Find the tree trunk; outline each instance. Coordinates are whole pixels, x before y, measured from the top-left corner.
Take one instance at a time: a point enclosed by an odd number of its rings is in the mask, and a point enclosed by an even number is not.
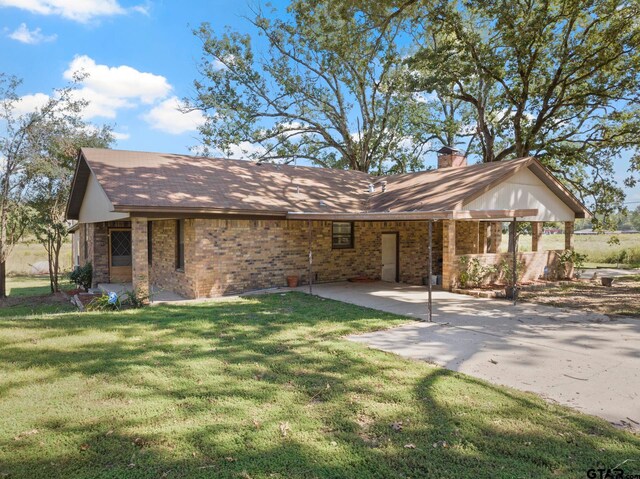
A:
[[[7,297],[6,286],[6,265],[5,261],[0,261],[0,299],[5,298]]]
[[[57,237],[54,249],[53,266],[53,277],[54,293],[59,291],[59,258],[61,247],[61,239]]]
[[[52,251],[52,247],[50,243],[48,249],[47,247],[48,259],[48,267],[50,283],[50,287],[51,293],[55,293],[54,285],[53,268]]]

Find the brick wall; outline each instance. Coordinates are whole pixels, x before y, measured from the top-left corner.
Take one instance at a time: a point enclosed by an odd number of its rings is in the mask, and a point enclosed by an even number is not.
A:
[[[477,254],[479,251],[479,222],[475,221],[456,221],[456,254]]]
[[[552,279],[557,276],[558,256],[562,251],[545,251],[541,252],[521,252],[517,253],[517,261],[525,263],[519,277],[518,281],[532,281],[538,279],[543,275],[545,267],[548,267],[549,274]],[[470,259],[477,258],[483,266],[491,265],[499,267],[503,260],[512,262],[513,253],[498,253],[496,254],[474,254],[458,255],[453,265],[455,271],[456,285],[460,282],[457,279],[460,272],[460,259],[463,255]],[[504,280],[499,277],[499,272],[492,278],[487,278],[487,280],[493,279]]]
[[[299,275],[302,285],[308,282],[308,224],[304,221],[268,220],[231,220],[198,219],[185,221],[185,272],[175,271],[176,234],[175,221],[154,221],[152,244],[153,252],[150,273],[151,282],[159,287],[173,290],[188,297],[203,297],[237,293],[250,290],[286,285],[286,275]],[[355,222],[354,227],[354,249],[332,249],[332,222],[313,221],[312,226],[312,247],[314,254],[313,274],[314,281],[323,282],[345,280],[358,274],[379,279],[381,271],[381,233],[398,231],[400,251],[400,281],[420,285],[427,269],[427,225],[423,222]],[[442,231],[437,222],[434,226],[434,274],[438,274],[441,267]]]
[[[196,249],[195,238],[195,220],[185,220],[184,224],[185,230],[185,266],[184,271],[176,271],[177,234],[176,227],[176,220],[152,221],[152,263],[149,269],[150,283],[160,288],[174,291],[186,297],[196,297],[196,269],[197,264],[193,261]]]

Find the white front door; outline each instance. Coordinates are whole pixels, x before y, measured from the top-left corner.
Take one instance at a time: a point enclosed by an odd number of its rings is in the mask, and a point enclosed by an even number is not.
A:
[[[390,234],[382,234],[382,267],[381,280],[389,282],[396,282],[397,278],[397,236],[394,232]]]

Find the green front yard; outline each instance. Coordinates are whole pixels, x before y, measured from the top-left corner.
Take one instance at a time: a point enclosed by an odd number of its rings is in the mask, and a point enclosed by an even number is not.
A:
[[[640,458],[640,437],[610,427],[604,421],[547,403],[533,395],[491,385],[471,377],[377,351],[341,338],[348,333],[370,331],[403,323],[403,318],[336,302],[294,293],[259,296],[238,301],[155,307],[109,314],[68,312],[39,314],[19,305],[0,309],[0,477],[17,478],[407,478],[411,477],[498,478],[585,477],[588,469]],[[640,465],[628,463],[627,472],[640,472]]]

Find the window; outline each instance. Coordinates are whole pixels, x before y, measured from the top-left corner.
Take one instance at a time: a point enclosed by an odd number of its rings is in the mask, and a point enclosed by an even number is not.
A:
[[[340,249],[353,248],[354,244],[353,223],[351,222],[333,222],[332,227],[332,247],[335,249]]]
[[[176,270],[184,270],[184,220],[177,220],[176,223]]]
[[[147,233],[148,255],[148,264],[152,266],[152,256],[153,252],[152,243],[152,222],[148,220],[147,225]]]
[[[132,263],[132,255],[131,232],[130,230],[111,230],[111,267],[129,267]]]

